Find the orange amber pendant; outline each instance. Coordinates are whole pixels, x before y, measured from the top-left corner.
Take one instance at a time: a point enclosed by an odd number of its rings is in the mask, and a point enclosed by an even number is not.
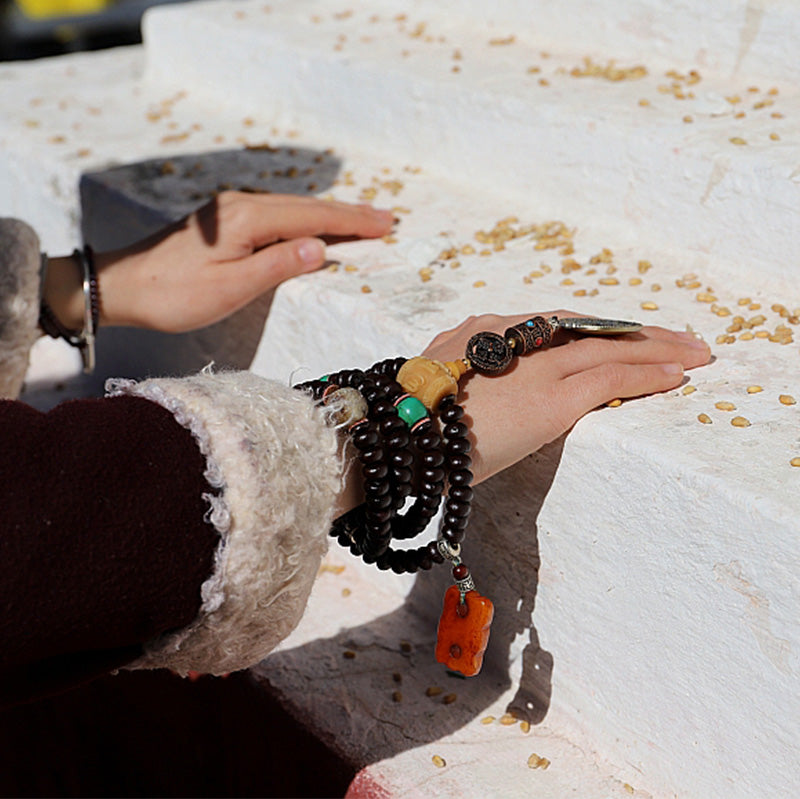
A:
[[[449,669],[460,672],[466,676],[478,675],[482,665],[484,653],[487,647],[494,610],[492,601],[473,590],[468,591],[462,605],[458,586],[452,585],[445,593],[443,611],[439,623],[435,656],[437,661],[444,664]]]

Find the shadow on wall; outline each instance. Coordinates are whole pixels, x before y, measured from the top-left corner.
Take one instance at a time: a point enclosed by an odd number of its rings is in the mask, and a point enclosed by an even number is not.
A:
[[[532,620],[538,584],[539,550],[536,519],[555,476],[563,448],[563,438],[476,487],[471,525],[464,546],[464,559],[475,576],[478,589],[495,603],[495,616],[483,671],[470,680],[451,673],[433,659],[436,631],[444,591],[450,583],[449,570],[444,566],[419,574],[402,608],[360,627],[347,627],[344,608],[340,634],[272,655],[254,670],[291,713],[304,720],[348,762],[357,769],[447,736],[482,717],[499,696],[513,687],[514,694],[506,709],[517,718],[537,725],[546,717],[551,701],[552,654],[542,648]],[[456,695],[455,702],[442,702],[447,694]],[[430,695],[432,685],[442,692]]]
[[[114,167],[82,176],[80,187],[83,239],[97,251],[108,251],[133,244],[184,218],[225,190],[278,193],[311,196],[330,189],[339,173],[342,162],[329,152],[286,146],[263,146],[158,159]],[[210,327],[184,334],[170,334],[126,328],[102,328],[97,340],[97,366],[93,375],[80,377],[69,388],[71,396],[101,395],[106,377],[116,376],[137,379],[153,375],[180,375],[195,372],[213,361],[218,368],[249,369],[260,342],[273,297],[269,291],[236,314]],[[45,387],[28,384],[27,393],[30,398]]]

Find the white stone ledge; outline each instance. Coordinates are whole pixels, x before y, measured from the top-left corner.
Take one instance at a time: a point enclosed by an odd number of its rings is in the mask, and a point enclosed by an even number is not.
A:
[[[701,68],[702,81],[682,88],[697,97],[680,101],[657,88],[670,83],[661,64],[642,59],[650,74],[642,80],[612,82],[596,78],[574,78],[568,74],[587,54],[603,65],[617,54],[611,49],[583,50],[570,37],[553,35],[546,60],[518,27],[519,39],[508,46],[488,46],[493,32],[460,14],[457,22],[433,18],[421,36],[411,36],[416,18],[412,14],[401,29],[390,14],[371,24],[371,7],[339,19],[329,3],[273,3],[269,14],[257,3],[201,3],[188,15],[181,9],[159,8],[146,15],[144,28],[148,45],[146,78],[152,87],[192,88],[192,96],[268,126],[302,131],[305,142],[355,151],[383,152],[388,159],[414,161],[477,192],[494,187],[500,195],[547,196],[553,215],[592,214],[598,225],[635,232],[652,242],[726,262],[726,271],[755,271],[784,280],[796,271],[794,255],[800,248],[800,177],[794,155],[800,136],[789,118],[800,110],[800,97],[791,79],[775,80],[779,95],[768,95],[769,84],[751,93],[752,75],[729,76]],[[786,27],[782,41],[793,53],[792,26]],[[693,65],[680,60],[670,65],[685,74]],[[530,64],[542,69],[533,76],[525,72]],[[724,98],[736,95],[742,100],[734,106]],[[786,120],[770,117],[773,112],[786,113]],[[755,110],[756,102],[773,103]]]
[[[295,711],[396,796],[451,795],[468,784],[484,797],[501,785],[503,796],[594,797],[638,795],[725,796],[789,795],[798,778],[795,760],[800,599],[796,586],[800,471],[788,465],[798,453],[798,407],[779,404],[778,394],[800,395],[799,347],[758,339],[715,346],[716,362],[691,374],[692,395],[677,391],[594,412],[565,439],[481,488],[468,545],[475,575],[498,602],[498,621],[484,679],[458,683],[459,701],[443,707],[423,691],[445,679],[429,655],[443,574],[412,580],[375,573],[332,553],[345,572],[322,574],[303,625],[262,670]],[[0,68],[0,84],[9,100],[0,117],[2,214],[17,213],[37,224],[49,249],[66,250],[77,242],[79,174],[123,162],[224,150],[265,140],[312,148],[335,146],[342,163],[335,197],[350,201],[386,180],[397,180],[398,195],[378,187],[375,203],[402,207],[396,243],[356,242],[330,248],[340,268],[295,279],[277,291],[271,305],[248,311],[266,327],[261,340],[242,319],[176,347],[178,361],[236,350],[258,371],[285,381],[302,365],[298,379],[391,355],[416,353],[435,333],[474,312],[540,312],[560,307],[698,330],[712,343],[732,321],[695,297],[711,287],[719,308],[767,318],[753,329],[771,331],[784,320],[770,306],[800,307],[796,280],[792,278],[797,230],[792,183],[777,170],[783,156],[767,147],[726,149],[730,170],[715,162],[719,120],[708,118],[684,158],[669,154],[675,135],[685,136],[677,99],[656,110],[658,120],[618,129],[597,105],[597,97],[627,97],[631,87],[554,76],[536,120],[562,120],[562,130],[543,130],[531,162],[528,141],[501,139],[522,153],[495,151],[481,164],[446,162],[448,147],[464,155],[476,115],[449,82],[445,108],[435,108],[433,89],[418,121],[444,138],[414,138],[404,119],[386,120],[348,139],[344,122],[372,124],[367,112],[407,78],[395,75],[334,117],[334,102],[312,115],[307,96],[281,83],[281,105],[268,110],[263,56],[252,56],[253,72],[239,70],[236,101],[196,87],[198,81],[218,79],[179,47],[201,45],[193,26],[210,25],[225,52],[250,37],[227,7],[191,5],[177,17],[153,15],[155,59],[166,69],[166,48],[174,47],[174,68],[161,85],[141,83],[142,53],[138,48]],[[435,260],[443,248],[475,242],[473,234],[512,214],[523,224],[559,218],[574,230],[576,269],[565,286],[558,251],[538,251],[525,239],[489,256],[463,256],[458,270]],[[549,714],[531,733],[479,721],[486,714],[501,715],[540,660],[522,655],[532,628],[539,656],[553,655]],[[603,147],[622,158],[627,143],[644,170],[623,203],[623,183],[611,170],[597,178]],[[146,344],[122,346],[116,367],[144,368],[163,344],[146,337]],[[573,139],[566,122],[582,101],[601,123],[596,138]],[[155,212],[130,186],[107,194],[107,222],[122,209]],[[604,284],[606,264],[589,264],[604,246],[612,250],[618,285]],[[353,70],[319,57],[318,66],[348,78],[341,91],[353,92]],[[719,401],[732,401],[753,426],[735,429]],[[532,751],[553,761],[548,771],[527,769]],[[392,702],[393,672],[401,673],[403,702]],[[696,273],[700,288],[676,286],[688,271]],[[541,181],[525,168],[511,172],[513,164],[538,165]],[[780,108],[797,102],[781,84]],[[449,766],[436,770],[431,755],[443,755]],[[653,263],[646,275],[636,268],[642,258]],[[203,59],[211,69],[216,55],[206,47]],[[412,653],[397,652],[402,639],[412,644]],[[740,203],[732,222],[725,203]],[[542,560],[536,587],[537,540]],[[286,56],[290,40],[274,45]],[[747,296],[761,309],[738,304]],[[639,106],[623,118],[638,121]],[[594,187],[588,200],[578,188]]]

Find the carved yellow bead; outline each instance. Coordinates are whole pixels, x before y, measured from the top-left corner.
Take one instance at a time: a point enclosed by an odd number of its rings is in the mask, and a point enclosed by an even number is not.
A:
[[[439,403],[445,396],[457,394],[458,387],[457,381],[445,363],[422,356],[417,356],[406,361],[398,372],[397,381],[405,391],[422,402],[429,411],[435,411],[438,407]]]

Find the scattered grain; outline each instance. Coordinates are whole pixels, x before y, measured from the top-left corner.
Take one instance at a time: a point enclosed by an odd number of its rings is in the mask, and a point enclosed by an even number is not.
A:
[[[446,766],[446,761],[441,756],[437,755],[433,755],[432,760],[433,764],[438,768],[442,768]]]
[[[647,260],[639,260],[637,266],[638,271],[640,274],[644,274],[652,268],[652,263]]]
[[[410,653],[412,650],[412,645],[407,641],[400,641],[400,648],[401,652],[406,653]]]
[[[615,398],[606,403],[607,407],[617,407],[621,406],[622,402],[622,400],[618,398]]]
[[[427,697],[434,697],[440,695],[444,690],[439,686],[429,686],[425,692]]]
[[[695,296],[696,301],[703,303],[712,303],[716,301],[717,297],[711,293],[707,292],[700,292]]]
[[[473,287],[478,288],[486,286],[486,282],[482,280],[478,280],[473,283]]]
[[[704,424],[712,424],[712,420],[708,415],[704,413],[700,413],[697,417],[698,421]]]
[[[623,783],[623,787],[624,789],[627,793],[632,794],[635,792],[634,787],[627,783]]]
[[[638,102],[639,106],[646,107],[650,105],[650,101],[649,100],[645,98],[641,98]]]
[[[751,385],[746,388],[748,394],[754,394],[762,392],[763,390],[762,386],[758,385]]]
[[[481,724],[486,725],[492,724],[495,720],[495,716],[489,715],[484,717],[481,720]]]
[[[403,697],[401,692],[399,691],[393,691],[391,697],[393,702],[397,703],[402,702]]]
[[[682,121],[685,123],[691,123],[694,121],[692,116],[690,115],[685,115]]]
[[[600,278],[597,282],[601,285],[609,285],[607,286],[615,285],[619,285],[619,279],[612,277],[608,277],[604,278]]]
[[[739,340],[747,341],[752,340],[755,338],[754,334],[751,332],[747,331],[743,333],[742,332],[739,336]]]
[[[372,292],[372,290],[370,286],[364,283],[361,287],[361,292],[367,294]]]
[[[769,138],[774,141],[778,141],[780,140],[780,136],[777,132],[772,132],[769,134]]]
[[[736,406],[732,402],[724,401],[720,401],[715,403],[715,407],[720,410],[725,411],[731,411],[736,410]]]
[[[682,394],[687,396],[695,392],[696,391],[696,387],[690,384],[687,385],[682,388]]]
[[[530,755],[527,762],[528,767],[532,769],[536,769],[540,768],[545,771],[550,765],[550,761],[545,757],[541,757],[535,753]]]
[[[530,722],[524,720],[520,722],[520,728],[522,732],[526,734],[530,732],[531,726]]]
[[[640,308],[643,310],[658,310],[659,306],[654,302],[650,301],[640,303]]]
[[[499,723],[504,726],[511,726],[517,723],[518,719],[514,715],[510,713],[505,713],[499,718]]]
[[[356,657],[356,653],[354,651],[350,650],[345,650],[343,653],[343,657],[346,659],[353,659]]]
[[[738,427],[747,427],[751,426],[751,422],[743,416],[737,416],[731,419],[731,425]]]
[[[637,277],[631,277],[628,281],[629,286],[635,286],[643,284],[641,283],[643,282],[641,278]]]
[[[568,73],[573,77],[590,77],[599,78],[615,82],[627,80],[635,80],[643,78],[648,74],[647,68],[642,65],[622,68],[616,66],[612,59],[604,66],[597,64],[589,57],[584,57],[582,67],[575,67]]]
[[[746,145],[747,143],[745,139],[741,137],[736,136],[730,138],[729,141],[733,144],[739,146]]]
[[[790,465],[794,467],[800,467],[800,457],[795,457],[790,460]]]
[[[392,678],[395,683],[401,683],[402,681],[402,674],[398,672],[394,672],[392,675]]]
[[[453,693],[445,695],[442,699],[442,704],[448,705],[454,703],[457,699],[457,694]]]
[[[515,35],[511,34],[505,37],[500,37],[494,38],[489,40],[489,46],[504,46],[513,44],[516,40]]]
[[[787,406],[791,406],[797,404],[795,399],[792,395],[784,394],[780,394],[779,399],[780,403]]]

